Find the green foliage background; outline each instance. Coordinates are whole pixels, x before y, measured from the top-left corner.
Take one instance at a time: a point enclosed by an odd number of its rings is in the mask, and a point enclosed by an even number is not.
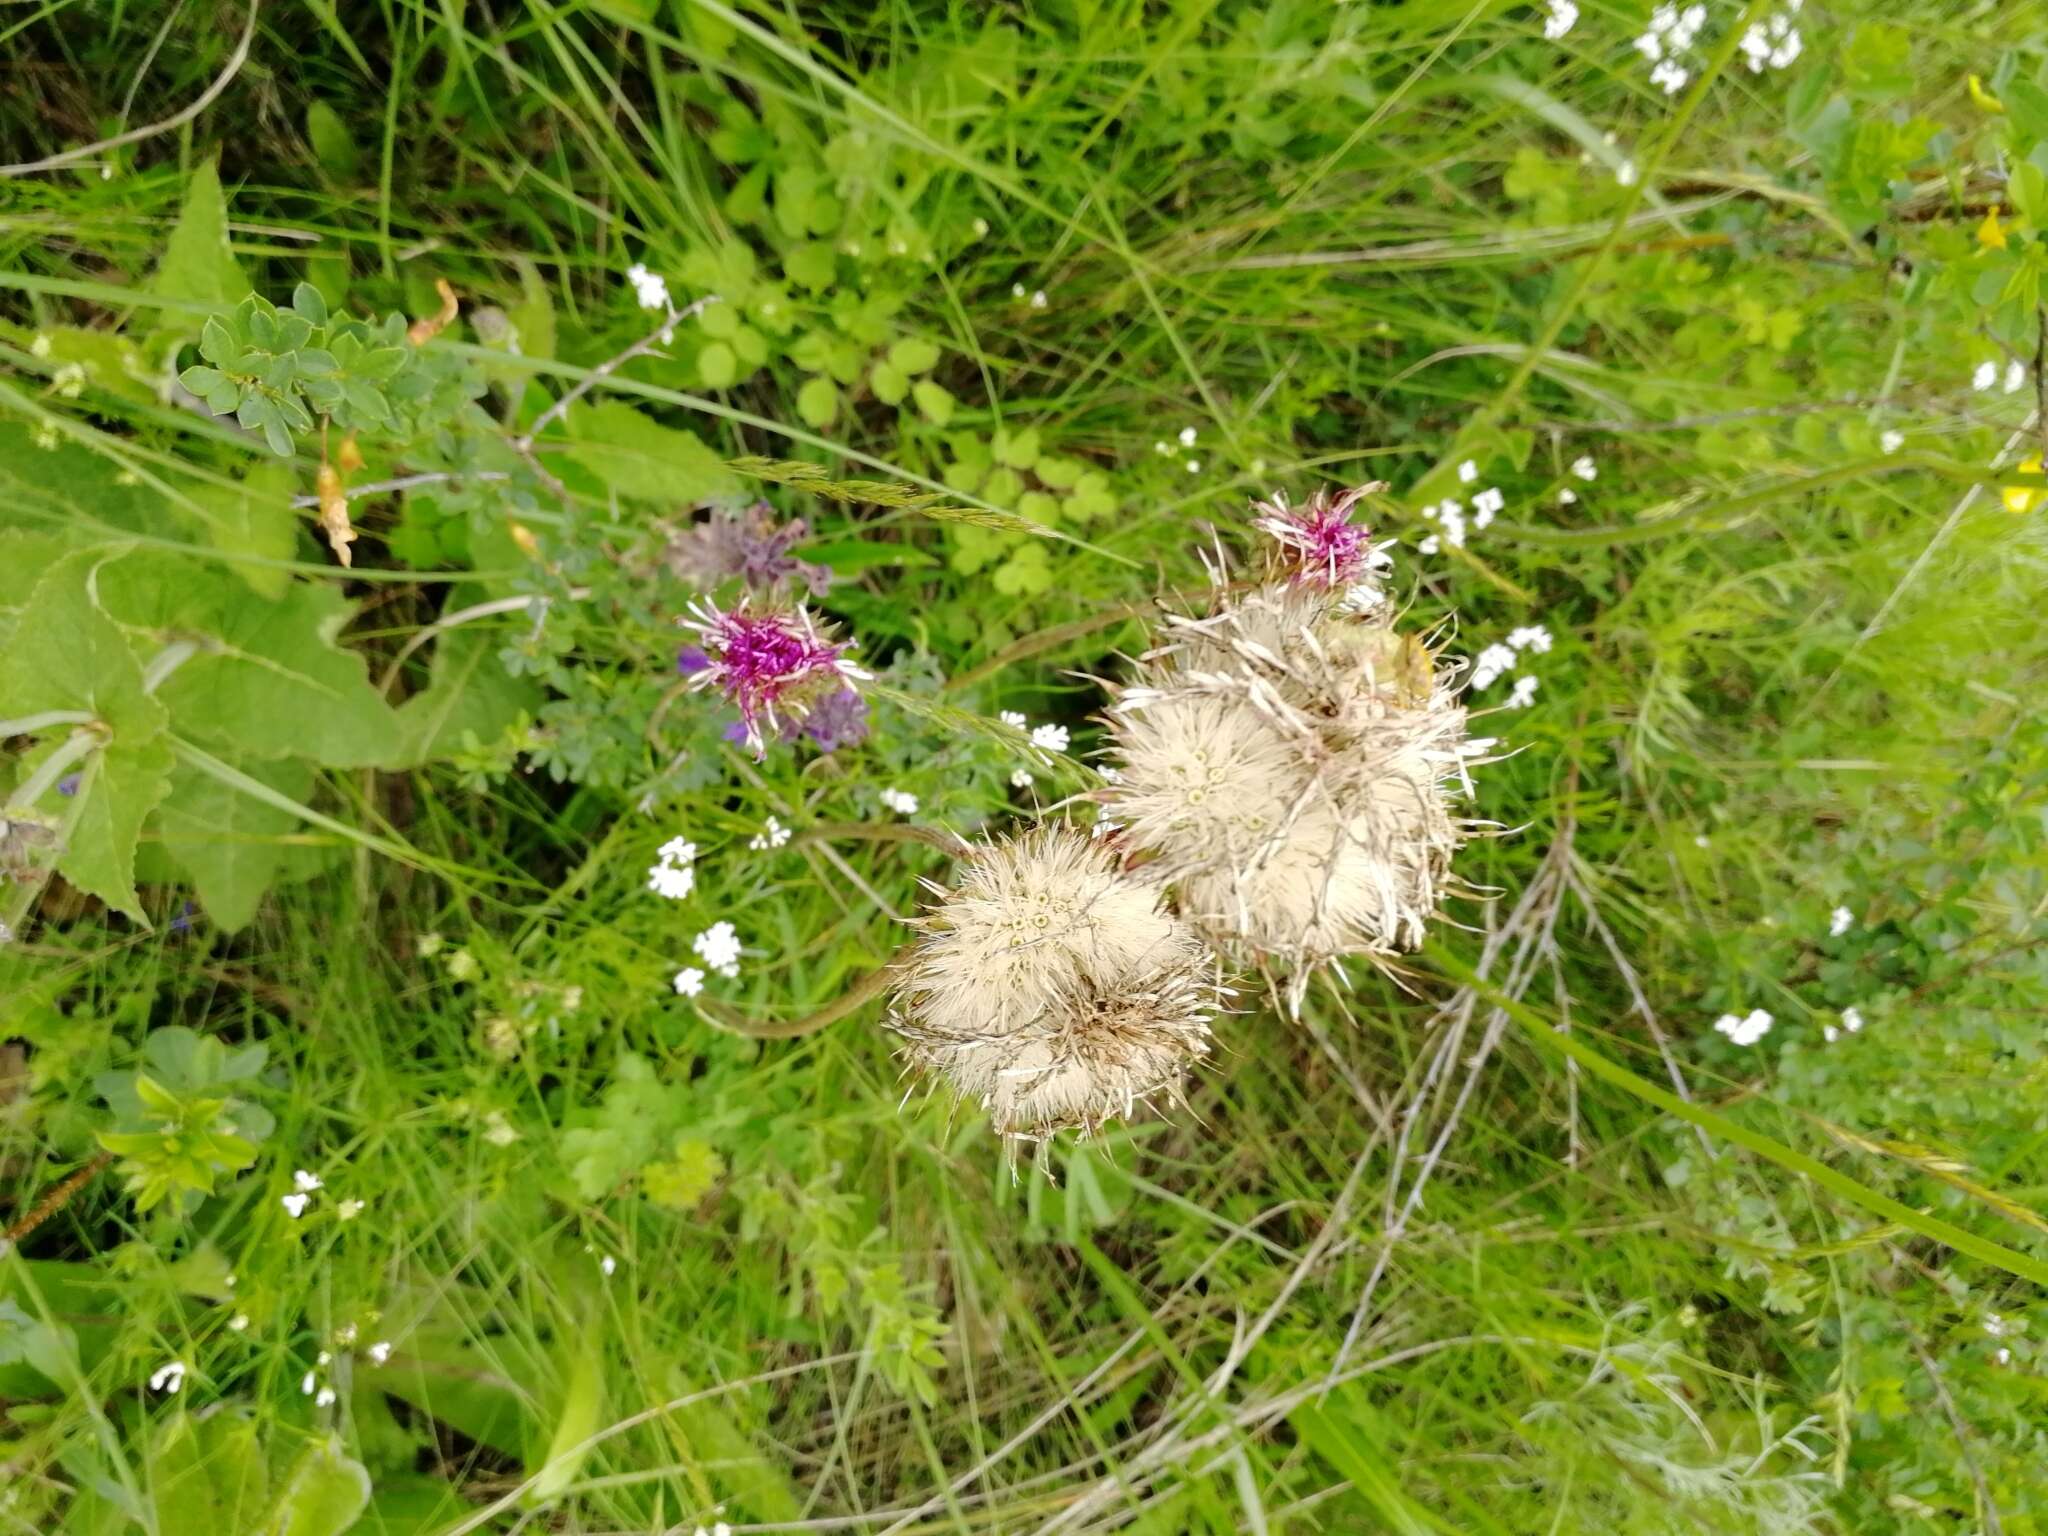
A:
[[[0,158],[22,163],[138,127],[226,82],[190,121],[0,184],[0,864],[0,1178],[11,1223],[81,1168],[70,1198],[0,1262],[0,1530],[84,1532],[855,1531],[2048,1531],[2048,941],[2039,393],[2048,218],[2048,15],[2039,4],[1807,3],[1792,67],[1749,73],[1736,40],[1778,7],[1714,3],[1683,91],[1649,84],[1636,0],[1591,4],[1559,40],[1526,4],[1131,1],[734,8],[708,0],[470,5],[193,4],[26,9],[0,29]],[[748,952],[720,1002],[774,1025],[834,1002],[895,948],[939,852],[822,829],[887,823],[880,790],[915,793],[922,826],[992,830],[1087,785],[1099,678],[1145,643],[1146,600],[1202,584],[1204,550],[1247,553],[1250,499],[1378,478],[1408,624],[1455,620],[1459,652],[1547,624],[1534,706],[1482,717],[1513,754],[1478,776],[1476,811],[1511,830],[1462,856],[1477,887],[1408,972],[1316,988],[1299,1024],[1250,990],[1185,1113],[1030,1152],[1014,1177],[975,1111],[904,1094],[873,1005],[819,1035],[759,1042],[718,1029],[668,985],[697,931],[730,920]],[[825,605],[879,672],[867,744],[750,760],[676,678],[674,534],[698,504],[761,496],[810,527],[799,554],[837,573]],[[637,262],[704,306],[522,446],[549,407],[655,328],[623,276]],[[315,524],[316,470],[355,429],[354,566],[338,566]],[[1467,459],[1508,506],[1461,550],[1419,551]],[[647,894],[656,848],[681,833],[700,848],[687,902]],[[1003,710],[1072,730],[1074,759],[1031,769]],[[1740,1049],[1710,1023],[1758,1007],[1775,1027]],[[445,280],[462,317],[415,349]],[[749,847],[771,814],[799,834],[785,849]]]

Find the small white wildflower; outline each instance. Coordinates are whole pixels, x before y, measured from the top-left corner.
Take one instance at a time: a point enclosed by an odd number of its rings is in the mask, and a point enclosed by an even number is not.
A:
[[[1027,291],[1021,282],[1014,283],[1011,292],[1014,299],[1021,300],[1027,298]]]
[[[1837,938],[1848,932],[1855,922],[1854,914],[1846,906],[1837,906],[1831,913],[1829,935]]]
[[[766,851],[783,848],[791,839],[791,830],[781,824],[777,818],[771,815],[767,818],[762,832],[750,839],[749,847],[754,851]]]
[[[2008,1366],[2012,1358],[2010,1347],[2001,1346],[1993,1352],[1994,1363],[2000,1366]]]
[[[36,448],[47,451],[57,449],[61,440],[61,435],[53,422],[46,420],[38,422],[32,433],[32,443]]]
[[[599,1262],[599,1270],[604,1277],[609,1278],[616,1272],[617,1262],[614,1256],[607,1254],[600,1257]]]
[[[711,968],[727,975],[735,974],[742,951],[735,929],[730,922],[720,921],[698,935],[692,942],[692,950]]]
[[[1178,435],[1178,439],[1182,447],[1192,448],[1197,440],[1198,433],[1196,427],[1192,426],[1182,428]]]
[[[237,1313],[227,1324],[229,1331],[237,1333],[245,1331],[250,1323],[250,1317],[245,1313]]]
[[[678,900],[687,899],[694,887],[695,875],[693,866],[662,863],[649,868],[647,888],[652,892],[667,899]]]
[[[494,1109],[485,1116],[484,1138],[490,1145],[501,1148],[510,1146],[521,1139],[520,1133],[509,1121],[503,1111]]]
[[[2017,359],[2008,363],[2004,374],[2002,388],[2004,393],[2015,393],[2023,387],[2027,378],[2026,366]]]
[[[319,1190],[323,1187],[323,1181],[308,1170],[300,1169],[294,1172],[293,1178],[294,1188],[301,1193],[309,1193]]]
[[[1633,159],[1624,159],[1616,166],[1614,174],[1617,184],[1625,188],[1635,185],[1639,176],[1639,170]]]
[[[302,1215],[310,1200],[310,1195],[302,1193],[295,1193],[281,1196],[280,1201],[290,1217],[296,1220]]]
[[[1514,668],[1517,663],[1517,653],[1507,645],[1495,644],[1487,646],[1475,659],[1471,686],[1476,690],[1488,687],[1501,676]]]
[[[48,358],[52,355],[53,343],[51,336],[46,333],[38,332],[33,338],[30,345],[30,349],[32,356],[39,360]]]
[[[358,1336],[358,1331],[355,1323],[348,1323],[338,1330],[335,1336],[336,1343],[340,1346],[345,1348],[354,1346]]]
[[[187,1367],[183,1362],[174,1360],[159,1367],[148,1379],[149,1390],[174,1394],[179,1391],[187,1372]]]
[[[1835,1043],[1839,1038],[1839,1031],[1834,1025],[1822,1025],[1822,1032],[1824,1041],[1830,1044]]]
[[[1860,1032],[1864,1026],[1864,1021],[1859,1009],[1853,1006],[1842,1009],[1841,1018],[1842,1027],[1851,1033]]]
[[[1570,467],[1570,473],[1582,481],[1590,483],[1597,479],[1597,468],[1592,455],[1581,455],[1573,461]]]
[[[394,1347],[390,1341],[381,1340],[371,1344],[366,1352],[372,1365],[381,1366],[387,1363]]]
[[[697,848],[695,844],[684,837],[679,835],[667,841],[657,850],[659,861],[686,865],[693,863],[697,855]]]
[[[990,226],[987,220],[981,217],[977,217],[972,221],[971,228],[976,237],[986,236],[989,232]]]
[[[1887,455],[1895,454],[1902,448],[1906,440],[1904,434],[1896,430],[1887,430],[1880,435],[1880,447],[1882,452]]]
[[[1439,536],[1431,533],[1418,542],[1417,547],[1418,552],[1425,555],[1433,555],[1439,552]]]
[[[695,967],[687,967],[678,971],[673,978],[672,983],[673,989],[679,996],[694,997],[702,993],[705,977],[704,971]]]
[[[1987,1312],[1982,1325],[1985,1333],[1993,1337],[2003,1337],[2007,1332],[2009,1326],[1998,1312]]]
[[[367,1205],[365,1199],[351,1198],[339,1202],[336,1209],[337,1218],[342,1221],[350,1221],[360,1215]]]
[[[1562,506],[1574,505],[1578,500],[1577,494],[1568,487],[1559,490],[1557,497],[1558,504]]]
[[[1540,625],[1518,627],[1509,633],[1506,644],[1515,651],[1531,650],[1538,654],[1545,654],[1551,651],[1554,642],[1552,634],[1547,627]]]
[[[325,1366],[332,1362],[333,1356],[331,1352],[326,1350],[320,1350],[316,1356],[316,1366]]]
[[[1044,724],[1033,729],[1030,734],[1030,744],[1039,750],[1065,753],[1070,744],[1070,734],[1066,727],[1055,724]]]
[[[1191,458],[1185,461],[1184,467],[1187,473],[1195,474],[1200,472],[1202,465],[1199,459]]]
[[[1560,40],[1572,30],[1579,18],[1579,9],[1574,0],[1548,0],[1548,11],[1543,28],[1543,36],[1550,41]]]
[[[1491,487],[1478,493],[1473,500],[1474,515],[1472,520],[1474,528],[1485,529],[1504,506],[1504,496],[1497,487]]]
[[[1040,289],[1033,292],[1030,298],[1030,307],[1035,310],[1042,310],[1046,308],[1048,303],[1047,296],[1044,290]]]
[[[1973,390],[1981,392],[1991,389],[1997,383],[1999,372],[1998,365],[1993,361],[1987,361],[1978,365],[1973,373],[1971,382]]]
[[[1755,1043],[1768,1033],[1774,1023],[1773,1016],[1765,1010],[1757,1009],[1742,1017],[1726,1013],[1716,1020],[1713,1027],[1737,1045],[1746,1047]]]
[[[314,1370],[308,1369],[302,1378],[301,1385],[302,1395],[310,1396],[316,1391],[318,1384],[317,1376]]]
[[[1682,89],[1690,78],[1690,72],[1675,61],[1667,59],[1654,67],[1650,75],[1651,83],[1660,86],[1667,95],[1672,95]]]
[[[1663,42],[1661,36],[1653,31],[1639,35],[1633,41],[1633,45],[1645,58],[1654,62],[1663,59]]]
[[[1163,456],[1170,456],[1173,451],[1172,445],[1164,440],[1155,440],[1153,447],[1156,454]]]
[[[1475,461],[1468,459],[1459,464],[1457,473],[1460,483],[1469,484],[1475,482],[1478,476],[1478,467]]]
[[[1539,678],[1527,674],[1516,676],[1508,698],[1504,701],[1504,707],[1512,709],[1525,708],[1532,704],[1539,685]]]
[[[322,1386],[315,1396],[315,1406],[321,1408],[332,1406],[337,1401],[337,1393],[331,1386]]]
[[[1015,729],[1022,730],[1027,727],[1027,718],[1022,712],[1005,710],[998,713],[1000,722]]]
[[[1789,28],[1767,59],[1773,69],[1785,69],[1798,58],[1803,50],[1803,41],[1798,30]]]
[[[1029,770],[1021,767],[1011,773],[1009,781],[1012,786],[1020,789],[1030,787],[1035,781],[1034,777]]]
[[[644,264],[636,263],[628,269],[627,278],[634,290],[637,303],[644,309],[657,310],[670,308],[670,297],[665,279],[658,274],[651,272]]]
[[[883,789],[877,797],[885,808],[898,814],[908,816],[916,814],[920,805],[917,795],[892,787]]]

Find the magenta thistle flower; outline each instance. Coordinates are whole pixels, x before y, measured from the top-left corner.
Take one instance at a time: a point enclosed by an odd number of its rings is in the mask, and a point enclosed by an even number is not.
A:
[[[1335,589],[1347,587],[1362,579],[1366,572],[1386,563],[1384,556],[1375,556],[1367,528],[1348,521],[1359,500],[1385,486],[1380,482],[1333,493],[1316,490],[1299,511],[1289,506],[1283,492],[1254,505],[1254,526],[1276,541],[1292,584]]]
[[[872,676],[847,658],[855,642],[830,639],[815,617],[800,605],[790,611],[749,612],[746,598],[732,611],[721,612],[710,599],[693,603],[683,624],[697,633],[703,664],[684,668],[694,688],[719,690],[739,709],[742,738],[758,758],[765,755],[767,733],[780,734],[803,721],[814,708]]]

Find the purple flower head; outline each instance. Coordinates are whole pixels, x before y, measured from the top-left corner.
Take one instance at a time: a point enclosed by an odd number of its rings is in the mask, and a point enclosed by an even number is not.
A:
[[[742,738],[758,758],[766,754],[766,730],[781,734],[802,724],[827,697],[851,690],[851,683],[871,676],[846,657],[854,642],[829,639],[808,610],[749,612],[746,598],[733,610],[723,613],[708,598],[692,605],[685,625],[697,632],[706,663],[690,675],[693,689],[717,689],[739,709]]]
[[[847,687],[825,696],[816,703],[802,723],[801,732],[812,739],[821,752],[830,753],[843,746],[855,745],[864,740],[869,732],[868,710],[864,697],[854,689]]]
[[[808,523],[801,519],[777,526],[773,509],[763,501],[735,515],[716,511],[708,520],[671,535],[665,556],[676,577],[705,592],[736,576],[751,590],[767,594],[785,583],[801,583],[813,597],[823,597],[833,578],[828,566],[798,559],[789,551],[809,537]]]
[[[1315,491],[1298,511],[1289,506],[1283,493],[1254,505],[1254,526],[1275,540],[1293,584],[1337,589],[1352,585],[1379,562],[1374,559],[1367,527],[1350,524],[1351,513],[1362,498],[1385,487],[1379,482],[1338,492]]]

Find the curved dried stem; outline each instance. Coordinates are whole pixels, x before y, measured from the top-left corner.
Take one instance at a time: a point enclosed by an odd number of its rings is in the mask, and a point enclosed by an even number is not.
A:
[[[970,846],[955,833],[904,823],[843,823],[829,822],[813,824],[799,832],[794,840],[797,845],[843,841],[894,842],[919,842],[956,855]]]
[[[706,999],[698,999],[697,1009],[713,1026],[730,1033],[757,1040],[782,1040],[800,1038],[819,1032],[851,1015],[886,989],[893,977],[896,966],[907,956],[910,946],[905,944],[886,962],[858,981],[831,1004],[799,1019],[775,1023],[756,1023],[721,1003]]]

